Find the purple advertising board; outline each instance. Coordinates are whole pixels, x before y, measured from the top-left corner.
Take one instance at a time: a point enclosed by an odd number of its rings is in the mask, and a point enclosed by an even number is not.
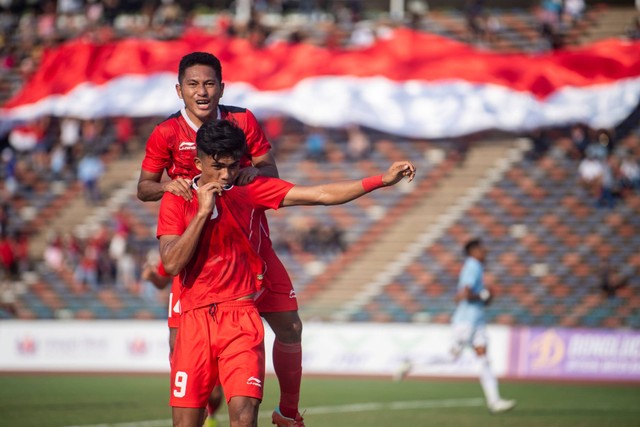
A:
[[[515,328],[512,333],[509,367],[509,376],[521,378],[548,378],[589,380],[640,381],[640,331],[593,329],[535,328]]]

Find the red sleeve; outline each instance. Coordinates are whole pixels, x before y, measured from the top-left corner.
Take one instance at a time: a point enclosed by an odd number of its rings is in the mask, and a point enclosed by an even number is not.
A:
[[[149,172],[156,173],[162,172],[171,165],[171,154],[169,150],[167,140],[160,127],[156,126],[147,141],[145,151],[145,156],[142,162],[142,169]]]
[[[165,193],[161,199],[160,208],[158,216],[158,220],[156,237],[158,238],[163,235],[182,235],[186,228],[185,219],[185,208],[184,204],[187,203],[183,198],[174,195],[170,193]]]
[[[251,198],[256,205],[263,208],[277,210],[280,206],[280,204],[290,190],[295,184],[276,178],[258,176],[253,182],[247,185],[247,189]]]
[[[246,122],[243,130],[246,136],[248,148],[248,153],[251,158],[259,157],[268,153],[272,147],[271,146],[257,120],[251,111],[247,109],[246,112]]]

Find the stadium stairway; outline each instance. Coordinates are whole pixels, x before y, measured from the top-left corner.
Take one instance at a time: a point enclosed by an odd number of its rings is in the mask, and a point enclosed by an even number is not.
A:
[[[593,8],[592,13],[597,13],[597,18],[590,21],[588,26],[584,27],[584,32],[579,39],[581,44],[586,44],[613,37],[617,37],[624,36],[626,31],[629,29],[636,15],[636,10],[632,7],[617,7],[598,5]]]
[[[47,240],[53,230],[62,235],[76,231],[80,228],[88,228],[98,224],[97,220],[105,219],[113,210],[109,206],[113,205],[113,196],[120,190],[135,191],[140,166],[145,150],[139,149],[131,152],[127,157],[121,157],[111,153],[105,155],[112,157],[105,160],[105,173],[98,184],[102,195],[102,200],[94,205],[88,204],[83,197],[83,190],[78,183],[67,190],[63,198],[64,203],[56,211],[54,217],[47,219],[48,223],[35,227],[35,232],[31,237],[29,248],[31,259],[38,261],[42,259]]]
[[[411,253],[424,247],[425,239],[433,239],[444,230],[500,177],[514,161],[518,160],[526,147],[511,140],[478,142],[470,148],[465,161],[446,176],[433,188],[409,207],[401,218],[387,218],[386,231],[364,248],[360,245],[350,248],[346,257],[350,262],[328,271],[315,280],[325,285],[318,292],[305,292],[299,296],[301,307],[300,313],[303,318],[317,320],[341,320],[349,318],[350,313],[370,299],[388,280],[413,259]]]

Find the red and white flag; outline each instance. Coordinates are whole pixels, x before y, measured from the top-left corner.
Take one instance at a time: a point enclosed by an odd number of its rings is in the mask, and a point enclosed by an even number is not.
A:
[[[0,120],[29,120],[43,115],[70,116],[85,118],[125,115],[138,116],[167,115],[182,107],[174,88],[177,81],[177,69],[180,58],[191,51],[209,51],[221,59],[226,87],[222,103],[250,108],[259,117],[275,114],[287,115],[312,125],[335,127],[356,123],[386,132],[414,137],[436,138],[461,135],[491,129],[518,132],[536,128],[582,122],[595,128],[612,127],[628,116],[640,101],[640,42],[611,39],[580,48],[539,54],[501,54],[484,51],[439,36],[402,29],[366,48],[334,50],[305,44],[278,44],[262,49],[253,48],[246,40],[216,37],[194,30],[178,40],[168,41],[129,39],[100,45],[81,40],[72,41],[45,53],[39,69],[21,91],[0,108]]]

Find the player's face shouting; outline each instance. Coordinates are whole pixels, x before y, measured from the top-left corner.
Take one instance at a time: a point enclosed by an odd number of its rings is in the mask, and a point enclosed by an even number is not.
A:
[[[187,113],[190,118],[198,128],[205,122],[216,118],[218,103],[223,94],[224,89],[224,85],[219,79],[212,67],[204,65],[195,65],[186,69],[182,82],[176,86],[176,90],[179,96],[184,102]]]

